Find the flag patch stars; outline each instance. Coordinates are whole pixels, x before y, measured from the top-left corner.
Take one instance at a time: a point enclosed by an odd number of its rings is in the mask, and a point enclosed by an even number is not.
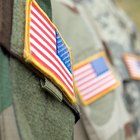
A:
[[[91,64],[93,68],[94,70],[95,68],[95,71],[98,76],[102,74],[107,71],[108,71],[108,68],[103,57],[101,57],[91,62]]]
[[[112,90],[116,88],[119,84],[118,80],[116,79],[113,73],[109,67],[108,67],[104,53],[100,53],[74,66],[74,74],[76,86],[78,93],[83,104],[86,105],[100,98],[104,95],[108,93]]]
[[[56,32],[56,43],[57,41],[56,45],[57,49],[57,54],[61,60],[67,68],[68,69],[70,73],[72,73],[71,64],[69,51],[67,47],[65,45],[63,41],[58,32]]]

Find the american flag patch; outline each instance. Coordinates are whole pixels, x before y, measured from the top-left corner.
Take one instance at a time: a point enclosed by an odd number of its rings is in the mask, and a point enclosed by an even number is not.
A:
[[[71,62],[71,55],[70,51],[60,34],[56,27],[55,27],[46,14],[40,7],[36,2],[35,0],[30,0],[27,5],[26,18],[26,24],[25,41],[24,56],[26,60],[32,64],[41,72],[47,77],[51,79],[54,83],[56,85],[65,93],[64,95],[72,102],[70,103],[75,103],[76,101],[74,90],[73,82],[73,78]]]
[[[118,81],[115,77],[113,73],[110,69],[107,64],[107,61],[104,53],[100,53],[84,61],[79,64],[74,66],[74,77],[77,90],[81,100],[84,105],[86,105],[98,99],[104,95],[108,93],[112,90],[119,86],[119,82]]]
[[[140,57],[137,56],[132,54],[124,54],[124,58],[123,56],[124,60],[124,61],[128,70],[130,77],[135,80],[140,80]]]

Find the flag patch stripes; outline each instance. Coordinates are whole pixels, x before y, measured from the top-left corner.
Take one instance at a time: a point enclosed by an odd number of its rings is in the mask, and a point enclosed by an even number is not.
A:
[[[104,95],[108,93],[112,90],[116,88],[119,84],[118,80],[115,77],[113,73],[109,68],[106,62],[106,60],[103,52],[98,54],[86,60],[75,66],[74,67],[74,74],[75,82],[77,89],[78,93],[83,104],[87,105],[88,104],[96,100]]]
[[[72,103],[75,103],[76,101],[73,84],[73,76],[71,68],[71,62],[70,55],[71,55],[68,48],[66,44],[63,40],[59,32],[42,9],[38,5],[35,0],[31,0],[29,3],[27,9],[28,7],[27,17],[26,21],[30,21],[26,23],[26,31],[24,55],[26,60],[30,62],[40,71],[47,77],[51,79],[65,94]]]
[[[132,54],[124,54],[124,58],[123,56],[124,60],[125,63],[131,78],[135,80],[140,80],[140,57],[137,56]]]

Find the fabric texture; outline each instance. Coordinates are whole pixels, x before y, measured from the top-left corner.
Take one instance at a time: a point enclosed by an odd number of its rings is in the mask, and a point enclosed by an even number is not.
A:
[[[55,90],[51,93],[49,90],[47,91],[42,88],[40,82],[40,78],[32,71],[28,69],[21,63],[16,59],[10,57],[10,64],[8,56],[0,52],[0,67],[0,89],[2,89],[3,93],[0,92],[0,107],[0,111],[4,111],[9,105],[13,110],[13,115],[11,114],[11,124],[13,121],[13,131],[11,131],[11,135],[9,135],[10,126],[7,129],[7,126],[9,119],[7,115],[9,113],[5,113],[0,114],[0,118],[4,115],[7,121],[3,126],[0,121],[0,134],[2,131],[4,125],[5,129],[6,138],[1,135],[3,140],[9,140],[9,136],[13,139],[17,140],[21,138],[23,140],[43,140],[47,139],[52,140],[69,140],[73,139],[73,127],[75,123],[75,117],[73,113],[68,106],[67,106],[62,102],[55,98],[51,94],[57,90]],[[26,4],[26,0],[14,0],[13,12],[12,21],[12,29],[11,40],[7,38],[10,43],[11,41],[10,47],[11,45],[11,50],[17,54],[22,57],[23,53],[24,42],[25,8]],[[48,15],[51,19],[51,5],[50,0],[36,0],[42,8]],[[6,44],[2,44],[7,48]],[[0,16],[2,16],[1,11],[0,12]],[[53,88],[57,89],[57,87],[53,87]],[[0,40],[0,44],[2,43]],[[1,3],[4,4],[6,3]],[[1,27],[0,30],[1,32]],[[13,98],[13,103],[12,101]],[[6,30],[5,31],[6,34]]]
[[[0,25],[0,44],[1,44],[6,47],[9,47],[10,45],[11,30],[12,14],[13,4],[13,0],[0,0],[0,10],[1,8],[0,13],[0,20],[1,18]]]
[[[57,139],[59,140],[64,139],[71,139],[73,134],[73,129],[74,121],[75,119],[73,114],[68,107],[67,107],[52,96],[51,96],[46,92],[44,92],[40,86],[40,82],[38,78],[30,71],[25,68],[25,67],[15,60],[11,60],[11,64],[12,82],[13,89],[12,90],[14,94],[14,100],[16,112],[18,123],[20,129],[21,135],[24,140],[36,140],[41,139],[39,140],[50,139],[50,140]]]
[[[24,41],[24,36],[25,30],[24,31],[25,26],[24,28],[25,22],[25,9],[26,1],[24,0],[15,0],[14,3],[13,20],[12,28],[11,45],[11,50],[21,57],[23,57]],[[50,12],[51,3],[47,0],[39,0],[37,1],[41,8],[46,12],[50,19],[51,19],[51,10]],[[42,87],[43,89],[52,94],[54,94],[53,90],[59,92],[59,95],[62,96],[62,92],[55,87],[53,83],[49,80],[47,79],[49,78],[45,78],[46,84],[44,84],[48,86],[48,88],[47,88]],[[74,106],[69,103],[69,106],[73,106],[71,107],[76,109],[74,109],[75,114],[78,114],[78,110],[77,107]],[[52,89],[52,93],[50,90],[48,89]],[[50,82],[49,83],[49,84],[46,83]],[[58,95],[57,93],[56,97]],[[31,67],[33,67],[32,65]]]
[[[11,105],[12,103],[11,87],[10,84],[11,86],[10,77],[10,68],[9,59],[7,55],[1,50],[1,47],[0,49],[0,113],[5,109]]]
[[[49,92],[45,92],[40,85],[40,79],[30,71],[25,68],[25,67],[15,60],[11,59],[11,69],[13,92],[15,106],[17,117],[18,123],[22,138],[26,140],[36,140],[40,139],[41,140],[48,139],[52,140],[56,139],[60,140],[63,139],[65,140],[72,139],[73,135],[73,129],[74,121],[75,119],[73,114],[69,108],[49,94]],[[13,29],[12,36],[12,48],[10,49],[17,51],[18,54],[22,54],[23,49],[24,27],[24,15],[25,1],[23,0],[15,0],[14,3]],[[45,12],[49,13],[49,17],[51,14],[51,10],[50,12],[51,7],[50,2],[49,0],[39,0],[37,1],[42,8],[46,9]],[[48,5],[49,8],[48,8],[44,5]],[[19,36],[17,34],[20,32]]]
[[[81,120],[88,136],[89,140],[97,139],[102,140],[115,140],[113,139],[125,140],[125,126],[130,120],[129,115],[126,109],[122,98],[123,88],[121,85],[120,87],[111,92],[105,96],[87,106],[80,105],[81,107]],[[63,3],[57,2],[57,0],[53,0],[52,2],[53,12],[53,21],[57,26],[60,31],[66,40],[68,44],[68,45],[72,47],[73,56],[73,60],[74,64],[78,63],[83,60],[105,49],[101,46],[96,46],[96,41],[90,31],[91,29],[87,27],[84,21],[79,14],[75,13],[66,7]],[[114,70],[116,76],[121,80],[117,75],[117,74]],[[62,16],[64,18],[60,20],[59,20]],[[69,31],[73,30],[73,32]],[[88,12],[88,7],[87,10]],[[60,9],[62,10],[57,10]]]

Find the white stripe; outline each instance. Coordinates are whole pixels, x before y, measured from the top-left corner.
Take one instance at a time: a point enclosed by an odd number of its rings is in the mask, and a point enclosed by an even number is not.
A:
[[[93,79],[97,76],[92,71],[92,74],[90,74],[90,75],[78,81],[76,81],[77,85],[80,87],[82,87],[82,84],[84,84],[83,86],[83,88],[85,84],[84,83],[90,80],[90,81]],[[88,82],[89,83],[89,82]],[[87,84],[87,83],[86,83]]]
[[[134,65],[128,65],[128,69],[129,68],[136,70],[134,69],[139,70],[140,70],[140,68],[138,66]]]
[[[125,61],[136,61],[136,59],[134,58],[129,58]]]
[[[32,11],[39,17],[42,22],[45,22],[43,23],[47,25],[47,26],[54,34],[55,36],[55,32],[54,29],[50,26],[46,20],[47,19],[43,19],[45,18],[41,16],[38,12],[37,10],[36,12],[36,10],[32,5],[31,10]]]
[[[45,47],[51,51],[53,53],[54,57],[55,55],[58,60],[62,65],[65,69],[69,75],[71,77],[72,77],[71,73],[69,71],[65,66],[63,63],[52,49],[51,47],[47,45],[47,43],[42,40],[33,30],[30,30],[30,34],[32,34],[40,43],[44,45],[44,47]]]
[[[65,79],[57,69],[45,58],[40,54],[39,54],[35,48],[31,47],[31,51],[35,53],[38,57],[40,59],[45,63],[53,70],[56,72],[54,73],[56,73],[61,77],[64,82],[68,87],[73,94],[73,90],[70,86]]]
[[[87,100],[92,97],[98,94],[104,90],[108,88],[114,84],[115,84],[116,80],[112,80],[114,81],[111,81],[98,89],[93,92],[91,92],[91,93],[84,96],[83,99],[86,100]]]
[[[111,72],[109,71],[105,73],[100,76],[97,77],[92,80],[91,80],[87,83],[81,86],[80,85],[82,82],[81,80],[80,84],[78,82],[77,84],[81,90],[87,87],[88,86],[92,85],[100,80],[105,77],[111,75]],[[85,78],[84,82],[86,80]]]
[[[133,73],[140,73],[140,70],[128,69]]]
[[[81,68],[74,71],[74,75],[76,76],[81,73],[85,71],[86,70],[90,69],[92,67],[88,64],[86,65]]]
[[[135,76],[140,76],[140,73],[130,73],[133,74]]]
[[[125,61],[129,62],[133,62],[138,60],[135,58],[129,58]]]
[[[128,60],[127,63],[130,64],[136,64],[136,60]]]
[[[81,95],[84,95],[88,93],[93,91],[94,90],[98,90],[95,88],[101,88],[102,83],[103,84],[106,85],[109,81],[113,79],[113,76],[111,75],[110,74],[107,78],[99,82],[94,85],[90,86],[90,88],[88,88],[83,91],[81,91],[81,88],[79,88],[81,92]]]
[[[140,68],[137,64],[137,59],[133,58],[129,58],[125,61],[127,62],[129,72],[134,76],[139,77],[140,75]]]
[[[46,42],[47,40],[56,50],[56,46],[49,38],[49,37],[44,34],[32,21],[30,26],[34,28],[41,36],[45,38]]]
[[[58,62],[55,62],[57,61],[53,58],[55,57],[53,57],[45,50],[40,46],[39,45],[37,42],[35,42],[31,37],[30,42],[32,43],[45,55],[49,58],[59,67],[61,71],[66,77],[71,84],[73,84],[73,82],[71,80],[64,71],[61,66],[59,66]],[[59,61],[59,60],[58,59],[58,61]]]
[[[31,29],[30,30],[30,34],[32,34],[40,43],[44,45],[44,47],[45,47],[51,51],[53,54],[54,52],[50,46],[43,40]],[[55,47],[55,49],[56,49],[56,48]]]
[[[136,74],[139,75],[140,75],[140,72],[130,72],[132,73],[136,75]]]
[[[135,71],[140,71],[140,69],[138,67],[132,66],[130,67],[129,65],[128,69]]]
[[[128,66],[133,66],[138,67],[138,66],[136,62],[132,62],[134,63],[127,63]]]
[[[44,30],[50,37],[51,35],[51,37],[56,43],[56,39],[46,28],[34,15],[31,15],[31,18]],[[54,32],[55,32],[55,31],[54,30]]]

